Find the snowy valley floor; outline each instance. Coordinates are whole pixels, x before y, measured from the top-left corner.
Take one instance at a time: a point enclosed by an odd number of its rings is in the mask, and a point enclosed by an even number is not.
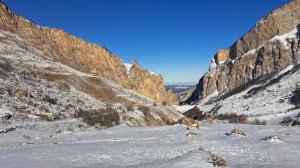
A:
[[[225,159],[227,163],[228,167],[299,167],[300,163],[300,131],[299,127],[268,126],[221,124],[214,124],[212,125],[203,126],[198,130],[192,130],[200,134],[191,136],[186,136],[187,131],[181,125],[158,127],[144,127],[136,128],[125,126],[119,126],[105,130],[80,132],[65,132],[54,135],[48,138],[41,138],[43,133],[37,133],[35,137],[28,138],[26,145],[15,145],[22,142],[15,141],[10,137],[19,136],[26,137],[26,134],[34,134],[25,130],[14,131],[0,135],[0,167],[12,168],[31,167],[92,167],[98,168],[129,167],[192,167],[214,167],[209,163],[210,157],[207,153],[199,150],[200,146],[201,147]],[[225,135],[225,133],[230,133],[233,128],[237,128],[245,132],[247,136],[244,137],[236,135]],[[266,137],[275,135],[280,137],[286,141],[276,140],[262,140]],[[4,147],[4,140],[9,140]]]

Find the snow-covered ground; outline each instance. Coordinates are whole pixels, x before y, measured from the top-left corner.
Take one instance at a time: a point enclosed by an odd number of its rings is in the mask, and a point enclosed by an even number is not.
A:
[[[120,167],[186,167],[195,168],[203,167],[205,168],[214,166],[208,161],[212,158],[207,153],[199,150],[200,147],[205,149],[226,160],[228,167],[284,167],[295,168],[300,166],[300,131],[299,127],[266,126],[246,125],[218,124],[203,126],[198,130],[192,130],[199,135],[186,136],[186,131],[184,127],[179,125],[155,127],[142,127],[136,128],[123,125],[100,131],[72,132],[67,132],[49,137],[33,137],[29,138],[26,136],[27,130],[20,130],[18,135],[16,131],[0,135],[1,142],[8,137],[16,136],[25,137],[27,143],[17,142],[13,139],[7,142],[15,145],[0,148],[0,165],[9,168],[32,167],[93,167],[109,168]],[[232,135],[225,135],[235,128],[245,132],[246,136]],[[263,139],[272,135],[276,135],[285,141]]]

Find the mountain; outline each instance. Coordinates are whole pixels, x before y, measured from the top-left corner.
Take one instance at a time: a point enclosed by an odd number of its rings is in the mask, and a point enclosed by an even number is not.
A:
[[[190,89],[195,87],[195,85],[176,84],[173,85],[169,84],[164,87],[168,90],[169,90],[169,89],[173,91],[175,93],[179,93]]]
[[[246,167],[281,167],[298,168],[300,164],[300,58],[299,45],[300,0],[295,0],[281,8],[275,10],[259,21],[256,26],[242,37],[231,48],[219,50],[212,60],[209,70],[200,80],[197,86],[178,84],[165,87],[177,91],[177,99],[171,91],[165,91],[163,80],[160,75],[146,70],[135,61],[130,64],[124,63],[105,48],[87,43],[60,30],[41,27],[11,12],[5,5],[0,2],[0,166],[14,168],[24,167],[39,168],[73,167],[130,168],[157,168],[164,167],[180,168],[184,167],[195,168],[231,167],[235,168]],[[183,105],[167,105],[179,99]]]
[[[127,89],[129,89],[151,98],[160,102],[174,103],[178,102],[176,95],[166,91],[164,85],[163,77],[157,74],[151,73],[139,66],[134,66],[128,69],[121,59],[105,48],[97,45],[91,44],[83,40],[68,34],[62,30],[57,28],[53,28],[41,27],[26,19],[13,13],[4,3],[0,2],[0,30],[6,31],[17,35],[21,38],[28,41],[36,48],[44,52],[45,55],[52,60],[63,64],[85,73],[106,78],[115,82]]]
[[[172,90],[175,94],[176,93],[177,96],[181,102],[186,101],[192,94],[196,87],[195,84],[169,84],[165,86],[167,90],[168,89]]]
[[[205,111],[211,112],[212,108],[219,109],[212,111],[222,113],[229,113],[238,112],[253,115],[281,114],[287,112],[294,113],[300,109],[294,110],[297,108],[290,100],[297,89],[296,85],[300,81],[299,68],[300,60],[299,39],[300,17],[300,0],[294,0],[280,8],[274,10],[258,21],[254,27],[239,39],[229,48],[219,50],[212,60],[208,72],[200,79],[196,89],[190,98],[180,103],[197,104]]]
[[[176,103],[177,99],[175,94],[165,90],[162,76],[146,70],[136,62],[126,64],[113,54],[104,48],[96,45],[90,44],[76,37],[69,35],[61,30],[41,27],[15,14],[4,4],[0,2],[0,123],[2,131],[25,129],[40,129],[54,133],[69,130],[80,130],[111,127],[115,125],[126,124],[132,126],[163,125],[169,125],[177,122],[182,115],[166,103]]]

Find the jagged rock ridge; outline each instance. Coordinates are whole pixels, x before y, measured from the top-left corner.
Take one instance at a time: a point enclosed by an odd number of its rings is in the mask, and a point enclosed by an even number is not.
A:
[[[296,65],[300,63],[299,40],[299,36],[298,32],[300,20],[300,0],[294,0],[280,8],[276,9],[258,21],[254,28],[253,28],[233,44],[230,48],[219,51],[212,60],[212,63],[208,71],[200,80],[195,91],[192,95],[185,103],[190,103],[207,96],[217,91],[219,93],[225,93],[243,85],[257,78],[272,72],[277,72],[285,68],[290,65]]]
[[[175,94],[166,91],[164,87],[164,82],[161,75],[152,74],[142,68],[135,67],[130,70],[130,78],[128,75],[127,70],[122,60],[103,47],[91,44],[83,40],[68,34],[61,29],[41,27],[26,19],[13,13],[4,3],[0,1],[0,29],[6,31],[16,34],[20,37],[30,42],[39,49],[43,51],[47,56],[57,62],[62,63],[80,71],[90,74],[100,76],[114,81],[127,89],[131,89],[139,93],[161,102],[176,103],[177,101]]]

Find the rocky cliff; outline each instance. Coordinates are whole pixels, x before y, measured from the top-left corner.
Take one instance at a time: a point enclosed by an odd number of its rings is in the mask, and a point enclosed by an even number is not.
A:
[[[170,106],[166,106],[162,103],[158,103],[146,97],[124,88],[112,81],[99,76],[95,76],[81,72],[48,58],[43,51],[38,49],[28,41],[6,31],[0,30],[0,127],[8,128],[29,125],[36,125],[49,127],[53,124],[60,123],[62,127],[53,129],[57,131],[69,129],[73,130],[85,125],[83,129],[104,128],[111,127],[115,125],[126,124],[133,126],[160,125],[167,125],[174,124],[183,116]],[[152,76],[140,67],[132,67],[129,72],[131,77],[146,74],[149,76],[142,76],[142,81]],[[150,80],[163,80],[158,77]],[[34,127],[26,127],[31,130]],[[147,81],[142,83],[146,85]],[[54,131],[51,127],[49,130]],[[136,69],[137,72],[132,72]]]
[[[194,93],[186,102],[189,103],[193,102],[200,98],[203,98],[217,91],[219,93],[224,93],[246,84],[251,81],[267,74],[280,71],[290,65],[295,65],[300,63],[299,39],[300,7],[300,0],[295,0],[271,12],[257,22],[253,28],[234,43],[230,48],[219,51],[212,60],[212,62],[208,72],[201,78]]]
[[[166,91],[164,87],[164,82],[161,75],[152,74],[145,70],[140,68],[139,69],[133,68],[129,74],[133,77],[129,77],[126,67],[122,60],[103,47],[91,44],[83,40],[68,34],[61,29],[41,27],[12,12],[7,6],[0,1],[0,30],[8,31],[30,42],[39,49],[43,51],[50,58],[54,61],[59,62],[78,70],[86,73],[103,77],[113,81],[119,84],[125,88],[130,89],[153,99],[161,102],[176,103],[177,101],[175,94]]]

